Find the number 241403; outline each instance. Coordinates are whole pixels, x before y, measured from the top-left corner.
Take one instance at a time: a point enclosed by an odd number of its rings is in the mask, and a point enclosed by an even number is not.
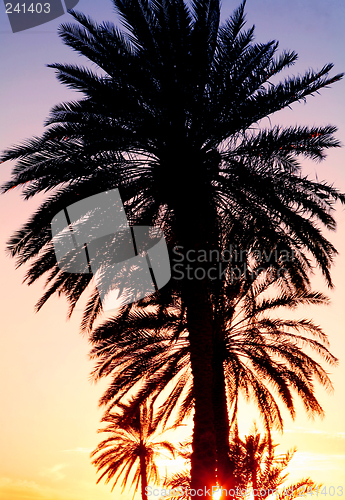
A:
[[[35,13],[39,14],[42,13],[46,13],[46,14],[50,13],[50,3],[31,3],[27,8],[25,3],[22,4],[18,3],[13,7],[13,3],[6,3],[5,8],[6,6],[6,13],[8,14],[21,13],[26,13],[26,12],[34,14]]]
[[[342,496],[343,494],[343,486],[336,486],[338,487],[331,486],[328,488],[325,486],[309,487],[309,489],[306,485],[299,488],[298,489],[298,495],[299,497],[307,495],[313,495],[316,493],[317,496],[321,495],[338,496]]]

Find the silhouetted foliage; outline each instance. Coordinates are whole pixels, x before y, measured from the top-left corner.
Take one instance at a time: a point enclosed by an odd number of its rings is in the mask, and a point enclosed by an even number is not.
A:
[[[147,499],[147,492],[146,488],[150,479],[154,482],[159,481],[159,473],[155,460],[161,454],[162,450],[167,450],[174,458],[175,446],[167,440],[156,441],[162,434],[159,430],[160,420],[155,416],[152,401],[146,400],[138,408],[134,415],[128,416],[125,404],[117,405],[117,411],[107,411],[102,419],[108,425],[98,432],[106,432],[109,437],[102,441],[91,454],[93,465],[102,473],[96,483],[105,478],[105,482],[113,482],[112,491],[121,477],[123,478],[121,485],[124,489],[132,473],[132,483],[137,491],[140,482],[142,499]]]
[[[321,486],[309,478],[302,479],[290,485],[285,484],[288,474],[286,470],[296,451],[296,448],[280,455],[276,455],[275,450],[277,445],[272,443],[271,437],[267,435],[261,436],[255,425],[253,430],[241,440],[236,429],[232,436],[232,440],[230,444],[230,454],[235,460],[235,467],[234,472],[235,482],[230,490],[225,493],[225,489],[220,483],[219,490],[223,489],[223,495],[219,498],[223,500],[231,494],[231,497],[240,500],[247,498],[250,492],[253,499],[265,499],[273,494],[280,500],[291,499],[304,496],[307,491],[309,495],[316,492]],[[191,442],[185,444],[186,469],[168,476],[165,480],[164,487],[178,493],[181,486],[183,494],[169,497],[175,500],[189,500],[193,497],[188,494],[190,487],[190,469],[189,465],[191,454]]]
[[[70,303],[70,314],[84,291],[89,287],[93,276],[69,274],[58,268],[51,240],[50,222],[53,216],[68,205],[89,196],[115,187],[119,189],[131,224],[155,225],[162,228],[170,248],[179,244],[186,250],[224,250],[234,243],[243,248],[270,252],[275,247],[298,255],[286,278],[299,291],[308,291],[310,273],[316,264],[331,287],[330,269],[336,250],[322,233],[322,229],[336,229],[333,214],[335,200],[345,201],[344,195],[331,185],[304,177],[299,159],[321,160],[329,148],[339,147],[334,126],[263,128],[261,119],[302,100],[341,79],[343,75],[330,76],[333,64],[326,64],[318,71],[309,70],[304,75],[288,77],[281,83],[273,83],[271,79],[296,62],[297,54],[290,50],[277,55],[278,43],[274,40],[263,43],[254,43],[254,27],[245,30],[244,0],[231,17],[220,26],[220,0],[191,0],[190,5],[181,0],[113,0],[125,33],[110,23],[97,24],[83,14],[70,11],[78,24],[63,24],[58,31],[64,43],[96,65],[94,69],[59,63],[51,64],[60,82],[83,94],[80,100],[55,105],[46,123],[46,132],[4,152],[0,161],[17,160],[11,180],[3,186],[3,192],[20,186],[26,199],[43,192],[53,192],[25,225],[9,241],[8,249],[19,265],[32,262],[25,279],[30,284],[46,274],[48,290],[36,305],[37,311],[53,293],[64,294]],[[178,291],[186,308],[194,395],[194,453],[192,459],[192,486],[214,483],[216,467],[216,444],[214,415],[212,410],[214,369],[212,329],[214,284],[206,276],[203,280],[184,279],[169,286]],[[98,294],[92,288],[83,324],[90,326],[101,310]],[[271,266],[278,269],[282,263],[272,260]],[[204,263],[205,273],[210,263]]]

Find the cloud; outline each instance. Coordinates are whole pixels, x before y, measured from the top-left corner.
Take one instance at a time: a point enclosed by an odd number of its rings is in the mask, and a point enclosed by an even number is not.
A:
[[[6,498],[6,500],[19,500],[23,499],[27,500],[52,499],[58,499],[53,489],[39,484],[34,481],[29,480],[15,479],[4,477],[0,477],[0,498]]]
[[[297,451],[294,456],[289,466],[289,470],[298,470],[305,469],[307,464],[308,471],[342,470],[344,470],[345,462],[345,454],[329,454],[306,452],[301,452]]]
[[[65,474],[60,471],[62,470],[68,466],[69,465],[64,463],[62,464],[57,464],[52,467],[48,468],[45,468],[40,474],[41,476],[48,477],[55,480],[61,480],[65,478]]]
[[[93,483],[85,484],[82,482],[75,483],[72,488],[67,486],[60,482],[49,485],[31,480],[16,478],[0,477],[0,499],[3,500],[93,500],[98,497],[95,493],[99,489]],[[51,469],[55,469],[54,465]]]
[[[94,450],[91,448],[77,447],[73,449],[61,450],[64,452],[73,452],[86,453],[90,453]]]
[[[328,438],[339,439],[345,439],[345,432],[337,432],[335,433],[316,429],[312,429],[305,427],[296,426],[291,429],[284,429],[284,433],[288,433],[307,434],[315,434],[324,436]]]

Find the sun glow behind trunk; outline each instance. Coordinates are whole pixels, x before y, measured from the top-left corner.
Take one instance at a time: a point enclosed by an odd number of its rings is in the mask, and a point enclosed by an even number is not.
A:
[[[217,487],[219,488],[213,492],[212,497],[213,500],[220,500],[221,498],[222,492],[221,488]]]

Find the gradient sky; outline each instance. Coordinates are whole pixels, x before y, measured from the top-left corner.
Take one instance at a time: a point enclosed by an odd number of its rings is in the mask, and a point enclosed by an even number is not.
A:
[[[42,293],[44,280],[30,287],[22,284],[25,269],[15,270],[15,262],[5,254],[5,244],[12,232],[20,227],[43,198],[23,202],[18,191],[14,190],[0,198],[1,227],[0,232],[1,301],[0,372],[1,409],[0,414],[0,500],[105,500],[121,496],[117,488],[111,495],[109,486],[96,485],[96,472],[89,459],[89,454],[102,437],[96,433],[102,413],[96,406],[105,386],[91,385],[88,379],[93,364],[88,360],[88,342],[79,333],[80,311],[66,322],[67,305],[64,298],[52,298],[38,314],[34,314],[34,305]],[[327,307],[310,307],[300,312],[300,316],[311,317],[322,326],[329,337],[332,351],[340,360],[339,367],[330,371],[335,390],[331,396],[320,389],[317,393],[326,412],[324,420],[309,421],[300,405],[295,423],[286,415],[284,436],[275,436],[282,452],[297,445],[298,451],[289,468],[291,480],[308,476],[329,486],[345,486],[345,398],[344,383],[345,371],[344,308],[345,288],[345,218],[343,209],[337,208],[338,232],[328,235],[339,251],[333,271],[335,290],[329,293],[333,304]],[[1,73],[0,116],[0,150],[43,132],[43,123],[53,105],[79,96],[57,82],[52,69],[46,68],[46,64],[56,62],[86,62],[63,44],[56,33],[58,24],[70,21],[67,14],[45,25],[12,35],[3,3],[0,7],[0,69]],[[345,70],[345,0],[247,0],[247,24],[256,23],[256,41],[280,40],[280,49],[294,49],[300,58],[289,74],[303,72],[309,68],[319,69],[328,62],[335,63],[334,74]],[[337,137],[345,144],[344,80],[308,99],[307,104],[298,104],[271,117],[271,123],[317,125],[336,124],[338,128]],[[319,164],[304,163],[305,172],[333,183],[345,193],[345,148],[331,152],[325,161]],[[98,21],[117,20],[110,0],[80,0],[76,8]],[[241,412],[241,432],[248,432],[252,422],[252,411],[244,406]],[[239,5],[237,1],[223,0],[223,20]],[[0,171],[1,184],[9,178],[12,165],[3,164]],[[316,276],[315,285],[326,291],[322,280]],[[130,493],[120,497],[126,500],[133,497]]]

